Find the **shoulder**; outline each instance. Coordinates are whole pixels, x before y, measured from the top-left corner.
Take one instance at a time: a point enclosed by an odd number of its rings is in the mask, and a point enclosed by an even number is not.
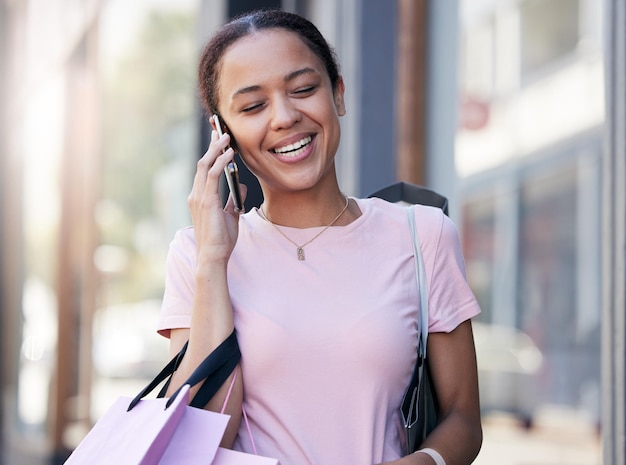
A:
[[[407,230],[408,216],[411,212],[414,216],[417,229],[419,236],[429,244],[438,243],[441,236],[456,232],[456,228],[452,221],[446,216],[440,208],[436,207],[418,204],[412,205],[404,203],[394,203],[378,198],[368,198],[366,199],[357,199],[358,204],[364,216],[371,220],[370,224],[388,227],[396,226],[402,230]]]
[[[457,227],[454,223],[440,208],[436,207],[421,205],[415,205],[414,211],[415,213],[416,226],[420,235],[425,235],[434,236],[438,242],[442,240],[445,241],[458,237]]]
[[[174,257],[195,257],[196,245],[194,230],[193,226],[188,226],[177,230],[169,246],[169,255],[170,259]]]
[[[444,236],[448,236],[451,233],[456,234],[456,228],[453,222],[444,214],[443,210],[437,207],[422,205],[417,204],[413,206],[416,228],[422,243],[424,242],[437,249]]]
[[[465,271],[459,234],[455,224],[440,208],[420,205],[416,205],[414,209],[415,214],[416,232],[419,238],[425,256],[425,260],[429,263],[433,270],[439,265],[446,267],[453,265]]]
[[[404,203],[394,203],[378,198],[368,198],[364,199],[357,199],[359,206],[369,212],[382,215],[386,215],[392,217],[401,217],[406,220],[408,207],[414,207],[415,217],[422,222],[427,223],[436,222],[440,222],[445,215],[440,208],[426,205],[418,204],[412,205]]]
[[[402,220],[405,224],[407,220],[407,206],[404,204],[394,203],[378,198],[357,198],[356,201],[363,215],[367,218],[372,218],[378,222],[383,221],[397,221]]]
[[[191,247],[195,248],[195,238],[194,227],[190,225],[191,226],[184,227],[176,231],[172,240],[170,244],[172,246],[187,247]]]

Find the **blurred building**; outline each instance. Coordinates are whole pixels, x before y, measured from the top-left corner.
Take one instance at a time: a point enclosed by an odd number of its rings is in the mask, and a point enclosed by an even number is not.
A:
[[[460,123],[455,156],[460,177],[461,224],[469,278],[482,306],[481,322],[514,328],[528,334],[543,356],[542,366],[527,375],[533,379],[533,412],[523,408],[526,423],[543,408],[556,406],[581,412],[600,425],[600,342],[602,310],[601,291],[602,164],[605,132],[605,79],[604,4],[595,0],[551,0],[469,1],[462,2]],[[491,396],[484,395],[483,408],[491,408]],[[520,410],[512,398],[510,410]],[[489,388],[500,392],[498,385]]]
[[[165,253],[174,230],[190,222],[185,207],[196,159],[205,151],[208,131],[195,101],[195,60],[204,41],[225,19],[251,8],[274,5],[305,15],[317,24],[338,52],[345,81],[348,113],[342,121],[343,138],[336,164],[343,189],[350,195],[365,196],[398,180],[425,184],[450,198],[451,215],[461,228],[471,283],[483,308],[481,325],[515,330],[521,359],[544,360],[532,383],[538,390],[538,405],[559,405],[585,412],[599,420],[601,284],[601,158],[605,125],[603,62],[603,2],[592,0],[254,0],[45,0],[0,0],[0,339],[2,347],[0,362],[0,465],[60,463],[93,422],[117,395],[133,393],[166,357],[166,345],[152,331],[163,283]]]
[[[2,452],[6,463],[29,463],[30,459],[63,455],[61,445],[70,425],[86,420],[90,388],[91,318],[96,304],[97,278],[92,259],[96,244],[96,228],[92,217],[99,191],[99,108],[97,67],[97,19],[101,1],[67,1],[32,2],[19,1],[1,1],[0,53],[3,65],[2,101],[3,129],[1,145],[2,171],[2,292]]]
[[[602,368],[603,394],[602,422],[603,432],[603,462],[621,465],[626,464],[626,447],[624,441],[626,426],[626,353],[623,348],[626,336],[626,242],[626,86],[624,81],[626,74],[626,4],[618,0],[606,1],[606,89],[607,118],[605,147],[606,151],[603,163],[603,222],[603,254],[602,284],[603,294]]]

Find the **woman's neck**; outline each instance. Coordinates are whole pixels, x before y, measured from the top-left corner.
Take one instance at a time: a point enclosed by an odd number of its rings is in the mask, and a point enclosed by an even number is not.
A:
[[[343,216],[348,216],[347,197],[337,188],[320,192],[307,191],[285,192],[270,192],[264,193],[265,200],[261,207],[263,215],[274,224],[299,228],[305,228],[321,226],[326,226],[335,220],[333,224],[340,225],[349,223],[353,218],[346,222]],[[336,218],[342,212],[341,216]]]

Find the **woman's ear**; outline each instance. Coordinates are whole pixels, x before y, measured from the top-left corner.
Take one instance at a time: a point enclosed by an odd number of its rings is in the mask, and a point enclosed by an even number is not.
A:
[[[337,112],[339,116],[343,116],[346,114],[345,99],[344,101],[345,85],[342,76],[339,76],[334,88],[333,94],[334,102]]]
[[[235,136],[234,136],[229,127],[225,124],[224,125],[224,131],[230,135],[230,145],[233,149],[234,151],[239,153],[239,150]]]
[[[240,152],[239,151],[236,140],[228,125],[220,115],[220,118],[222,129],[224,133],[228,133],[230,136],[230,145],[233,149],[236,152]]]

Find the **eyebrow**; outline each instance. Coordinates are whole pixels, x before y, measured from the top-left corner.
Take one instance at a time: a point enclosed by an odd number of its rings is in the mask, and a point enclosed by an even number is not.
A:
[[[314,69],[309,67],[306,67],[292,72],[287,75],[283,81],[288,82],[302,75],[307,74],[319,74],[319,72],[318,71]]]
[[[316,70],[310,67],[307,67],[294,71],[288,74],[284,77],[284,82],[286,83],[302,75],[309,74],[318,74],[320,73]],[[233,98],[237,97],[237,96],[261,90],[261,85],[253,85],[239,89],[233,93]]]

